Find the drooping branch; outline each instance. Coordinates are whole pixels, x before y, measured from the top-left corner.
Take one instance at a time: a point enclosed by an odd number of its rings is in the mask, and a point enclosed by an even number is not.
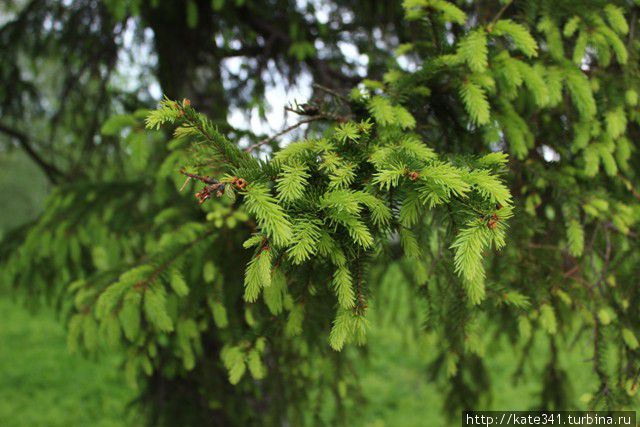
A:
[[[64,177],[64,173],[61,171],[54,165],[44,160],[32,145],[31,138],[24,133],[0,123],[0,132],[1,132],[16,140],[32,160],[37,164],[47,177],[52,184],[55,184],[59,182],[60,178]]]

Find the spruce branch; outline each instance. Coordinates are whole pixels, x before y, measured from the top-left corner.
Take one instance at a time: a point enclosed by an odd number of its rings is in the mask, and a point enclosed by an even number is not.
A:
[[[218,197],[221,197],[224,193],[225,188],[226,184],[219,181],[208,176],[204,176],[192,173],[189,173],[181,169],[180,173],[188,177],[187,178],[181,188],[180,191],[186,186],[191,179],[195,179],[196,180],[205,183],[206,185],[203,189],[195,194],[195,196],[198,200],[199,204],[203,204],[207,200],[214,194]]]

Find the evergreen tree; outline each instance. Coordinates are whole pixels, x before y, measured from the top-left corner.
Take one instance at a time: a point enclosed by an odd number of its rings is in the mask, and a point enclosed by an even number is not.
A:
[[[367,354],[347,350],[367,343],[369,304],[384,313],[386,301],[380,278],[390,265],[402,269],[416,299],[426,307],[426,324],[404,325],[430,337],[434,374],[446,377],[447,409],[456,416],[460,409],[481,408],[489,383],[487,346],[505,336],[524,368],[538,339],[550,347],[539,406],[550,410],[576,407],[558,354],[584,339],[598,384],[585,408],[638,408],[640,318],[633,311],[640,300],[637,227],[640,211],[635,143],[639,128],[637,7],[626,2],[578,1],[471,2],[436,0],[405,0],[401,5],[343,1],[328,6],[340,26],[320,22],[315,6],[281,1],[148,2],[87,2],[54,11],[67,23],[96,5],[102,17],[89,34],[113,31],[130,15],[155,30],[159,80],[168,95],[155,110],[145,110],[145,98],[133,93],[107,121],[95,112],[102,139],[78,142],[94,132],[83,120],[63,125],[63,132],[76,138],[67,157],[41,156],[26,134],[3,124],[0,130],[26,149],[56,185],[39,220],[8,235],[1,246],[2,281],[33,302],[41,297],[58,306],[68,324],[70,349],[96,355],[107,345],[126,352],[125,370],[155,424],[310,425],[357,422],[357,412],[341,409],[358,398],[358,384],[348,365]],[[277,135],[255,135],[233,129],[225,120],[229,104],[244,106],[265,92],[259,78],[244,91],[236,75],[231,90],[222,84],[223,57],[246,56],[246,67],[259,77],[270,58],[292,80],[308,66],[315,81],[313,100],[290,108],[300,121]],[[343,30],[369,55],[366,75],[359,75],[338,52]],[[6,86],[0,89],[3,111],[21,127],[30,120]],[[0,34],[5,47],[13,38],[38,46],[15,35],[28,15],[22,9]],[[209,57],[202,41],[213,35],[223,37]],[[27,5],[50,17],[49,1]],[[116,94],[97,102],[106,112],[116,103]],[[304,126],[306,133],[287,145],[284,137]],[[158,30],[181,18],[178,33]],[[17,60],[0,68],[8,76],[20,66]],[[104,93],[93,84],[79,83],[87,93]],[[2,50],[3,56],[18,55],[19,48]],[[55,29],[32,37],[54,38]]]

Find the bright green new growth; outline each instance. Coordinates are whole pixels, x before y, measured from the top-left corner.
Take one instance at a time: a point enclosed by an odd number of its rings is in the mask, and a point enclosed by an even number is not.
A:
[[[528,57],[533,57],[537,56],[538,47],[536,42],[527,29],[522,25],[509,20],[498,20],[492,28],[493,34],[505,36],[509,37],[513,42],[516,48],[526,55]]]
[[[262,288],[268,288],[271,284],[271,278],[272,260],[271,249],[265,248],[260,251],[248,264],[245,275],[245,288],[244,299],[248,302],[256,302]]]
[[[282,166],[283,171],[280,177],[278,178],[276,188],[278,192],[280,200],[287,202],[302,198],[306,181],[309,177],[309,176],[304,165],[292,163],[294,164]]]
[[[458,54],[467,64],[473,72],[481,72],[485,71],[488,65],[488,57],[487,38],[484,30],[480,29],[481,30],[475,30],[469,33],[466,38],[461,41],[458,46]]]
[[[297,266],[319,261],[333,267],[331,285],[339,309],[334,320],[329,342],[334,349],[341,349],[347,341],[363,342],[365,334],[366,299],[361,269],[373,255],[373,243],[398,232],[407,259],[419,259],[421,253],[415,233],[411,230],[418,217],[439,206],[463,202],[474,209],[464,216],[470,225],[461,229],[452,247],[455,252],[455,272],[461,277],[470,302],[477,305],[484,297],[484,252],[493,244],[497,248],[504,246],[505,221],[510,217],[511,194],[492,169],[507,162],[503,153],[491,153],[473,162],[474,166],[458,166],[437,156],[417,135],[397,132],[414,126],[415,122],[406,109],[383,96],[375,95],[365,101],[378,127],[377,135],[373,133],[370,123],[347,122],[337,127],[333,133],[323,138],[292,143],[265,163],[243,159],[243,152],[226,151],[233,145],[219,137],[215,129],[189,106],[167,101],[147,119],[149,127],[170,123],[193,131],[197,140],[210,146],[226,173],[220,180],[231,187],[240,178],[248,183],[237,191],[243,205],[256,223],[256,234],[245,243],[245,247],[258,247],[246,268],[243,298],[250,303],[257,302],[261,294],[272,312],[279,313],[282,309],[281,294],[286,295],[286,284],[275,291],[271,291],[273,274],[293,275]],[[290,316],[289,333],[298,333],[303,310],[292,310]],[[232,352],[228,359],[235,379],[243,369]],[[241,159],[236,163],[230,163],[225,159]],[[170,327],[159,320],[161,327]]]
[[[278,205],[275,198],[271,196],[269,189],[265,185],[258,183],[252,184],[247,187],[245,194],[246,206],[249,213],[255,216],[260,228],[270,239],[276,246],[286,246],[292,238],[292,233],[290,221],[280,205]]]
[[[460,87],[460,95],[473,122],[479,125],[485,124],[489,121],[490,113],[490,107],[484,90],[477,84],[471,81],[467,81],[462,83]]]

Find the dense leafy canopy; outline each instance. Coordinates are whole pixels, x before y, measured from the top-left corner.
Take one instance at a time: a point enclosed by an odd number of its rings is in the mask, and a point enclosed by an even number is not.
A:
[[[369,305],[384,313],[391,301],[381,279],[388,268],[400,268],[415,298],[407,302],[426,312],[426,324],[400,325],[429,338],[435,376],[444,376],[449,413],[478,406],[489,383],[487,347],[505,337],[524,370],[537,339],[550,348],[539,406],[548,409],[575,407],[558,355],[578,341],[584,344],[599,386],[589,392],[588,408],[637,407],[640,350],[638,222],[640,211],[635,143],[639,128],[637,7],[626,2],[578,1],[467,2],[438,0],[308,2],[238,0],[170,2],[109,0],[62,3],[41,0],[9,3],[0,33],[0,132],[30,155],[55,185],[42,215],[33,223],[7,235],[1,247],[2,281],[32,301],[41,296],[60,307],[68,322],[70,348],[97,354],[105,344],[124,349],[128,379],[137,385],[154,421],[198,424],[213,417],[224,425],[333,423],[351,420],[340,408],[358,400],[358,384],[347,366],[366,355],[348,350],[367,341]],[[300,121],[272,137],[234,128],[227,119],[230,107],[266,109],[265,81],[296,81],[303,75],[314,81],[312,99],[288,108]],[[167,97],[156,106],[145,79],[132,89],[122,83],[118,57],[133,53],[123,34],[130,26],[139,45],[152,30],[154,61],[139,66],[155,76]],[[345,52],[346,43],[367,57],[365,63],[354,62]],[[240,58],[237,73],[229,72],[229,58]],[[286,137],[307,126],[303,135],[288,144]]]

